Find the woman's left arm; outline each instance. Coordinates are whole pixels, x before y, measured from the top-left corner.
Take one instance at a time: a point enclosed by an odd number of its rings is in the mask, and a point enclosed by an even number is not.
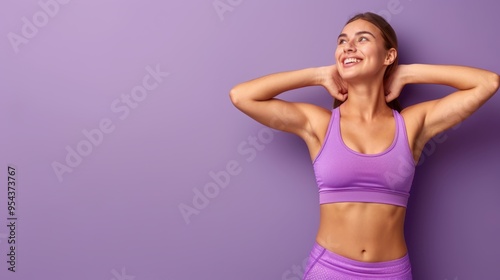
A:
[[[400,65],[397,70],[388,82],[387,87],[388,94],[385,99],[389,101],[397,97],[402,88],[406,84],[439,84],[453,87],[459,90],[442,98],[421,103],[417,105],[423,121],[423,125],[421,131],[423,138],[428,139],[454,126],[468,117],[478,109],[489,99],[495,94],[499,87],[500,81],[500,76],[496,73],[481,69],[463,66],[439,65],[412,64],[410,65]]]

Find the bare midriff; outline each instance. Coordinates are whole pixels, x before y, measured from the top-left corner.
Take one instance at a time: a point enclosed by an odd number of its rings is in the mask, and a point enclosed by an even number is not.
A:
[[[394,260],[403,257],[407,252],[406,243],[404,237],[404,221],[407,208],[394,205],[375,203],[351,202],[337,202],[337,203],[320,204],[320,223],[316,240],[318,244],[330,251],[345,257],[359,261],[370,262],[378,262]]]

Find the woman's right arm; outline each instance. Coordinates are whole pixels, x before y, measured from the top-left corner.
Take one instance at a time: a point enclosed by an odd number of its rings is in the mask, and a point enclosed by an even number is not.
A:
[[[237,85],[231,89],[230,96],[232,103],[241,111],[257,121],[272,128],[296,134],[302,138],[314,134],[314,125],[310,121],[315,118],[315,114],[320,114],[327,110],[321,107],[311,104],[294,102],[289,102],[275,98],[279,94],[289,90],[295,89],[308,86],[323,86],[337,99],[344,100],[346,88],[341,81],[336,70],[336,65],[275,73],[245,82]]]

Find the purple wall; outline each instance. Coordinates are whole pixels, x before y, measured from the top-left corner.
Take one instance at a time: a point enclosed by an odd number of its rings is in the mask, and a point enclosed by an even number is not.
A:
[[[409,0],[357,1],[255,1],[233,0],[179,1],[107,1],[32,0],[0,3],[0,61],[1,121],[0,256],[0,279],[145,280],[231,279],[297,280],[315,237],[318,224],[318,197],[312,168],[305,146],[298,137],[265,128],[236,110],[229,101],[228,92],[237,83],[273,72],[332,64],[336,37],[348,17],[358,12],[372,10],[386,17],[399,33],[402,63],[436,63],[470,65],[499,72],[498,4],[494,2]],[[500,254],[500,132],[498,128],[500,96],[496,96],[467,121],[430,141],[416,174],[406,219],[406,233],[415,279],[498,279]],[[444,96],[451,88],[413,85],[406,88],[401,101],[404,105]],[[332,103],[325,90],[317,86],[285,93],[284,98],[327,106]],[[15,208],[8,214],[8,196],[15,196]],[[15,177],[7,179],[9,165],[16,169]],[[8,179],[16,184],[8,195]],[[15,265],[16,273],[7,271]]]

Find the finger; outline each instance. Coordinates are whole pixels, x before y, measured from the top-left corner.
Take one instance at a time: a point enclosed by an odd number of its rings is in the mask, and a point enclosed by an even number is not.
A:
[[[329,90],[330,95],[336,99],[343,101],[344,99],[344,94],[342,93],[340,89],[329,89],[328,92]]]
[[[341,101],[345,101],[347,98],[347,93],[343,93],[339,92],[335,98]]]
[[[386,102],[390,102],[396,98],[397,96],[394,94],[390,93],[385,96]]]
[[[343,83],[339,83],[338,85],[337,83],[337,88],[339,93],[342,94],[348,93],[347,92],[347,85],[346,87]]]

